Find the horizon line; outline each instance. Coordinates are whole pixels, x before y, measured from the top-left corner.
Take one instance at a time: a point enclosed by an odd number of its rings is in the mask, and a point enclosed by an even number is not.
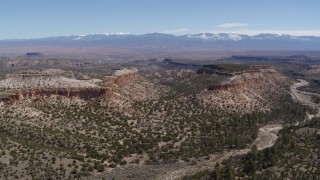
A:
[[[310,35],[304,34],[298,35],[287,33],[265,32],[262,31],[258,33],[242,33],[234,31],[232,32],[233,31],[228,32],[224,31],[218,32],[220,31],[203,31],[205,32],[189,33],[182,34],[168,33],[160,32],[140,33],[133,33],[125,32],[105,33],[97,33],[83,34],[79,34],[59,35],[52,35],[40,37],[22,38],[16,37],[18,38],[12,38],[0,39],[0,41],[6,41],[23,40],[42,39],[48,38],[67,37],[74,36],[83,37],[93,35],[97,35],[116,36],[124,36],[128,35],[137,36],[145,35],[156,34],[170,35],[178,37],[191,35],[206,34],[234,34],[238,35],[249,36],[251,37],[263,34],[278,35],[283,36],[287,36],[306,37],[320,37],[320,32],[319,30],[319,35]],[[295,31],[293,32],[297,32],[299,31]]]

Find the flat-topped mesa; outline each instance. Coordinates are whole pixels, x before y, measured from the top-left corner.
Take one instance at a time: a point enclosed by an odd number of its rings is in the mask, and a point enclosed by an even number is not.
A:
[[[314,74],[319,74],[320,72],[320,65],[310,65],[306,70],[306,74],[311,74],[309,75]]]
[[[282,77],[279,72],[273,69],[269,68],[261,68],[263,69],[255,70],[248,70],[240,72],[237,72],[234,76],[230,77],[228,81],[217,85],[212,85],[208,87],[208,90],[212,91],[213,90],[222,90],[229,91],[239,89],[243,87],[253,85],[259,83],[264,83],[268,81],[278,81],[278,79]]]
[[[15,74],[11,74],[7,75],[6,79],[0,81],[0,89],[3,90],[0,97],[0,101],[5,102],[18,101],[26,99],[41,98],[47,98],[52,95],[58,95],[68,97],[76,97],[87,100],[93,98],[97,98],[103,95],[108,98],[113,97],[118,91],[120,89],[128,84],[132,84],[134,80],[139,80],[140,76],[139,76],[137,68],[126,68],[124,69],[115,71],[113,75],[108,77],[104,86],[97,85],[103,80],[95,79],[85,80],[81,80],[64,77],[62,71],[52,70],[44,70],[40,72],[26,72]]]
[[[72,77],[68,77],[65,71],[58,69],[46,69],[44,70],[30,70],[18,73],[12,74],[7,74],[6,79],[0,80],[0,90],[14,90],[37,89],[57,89],[61,88],[65,89],[72,88],[99,88],[98,83],[102,81],[98,79],[80,80]]]
[[[0,96],[0,101],[5,102],[18,101],[26,99],[41,98],[46,98],[52,95],[59,95],[69,97],[77,97],[83,99],[89,99],[98,97],[106,93],[106,89],[103,87],[101,87],[97,84],[102,81],[98,79],[81,80],[65,77],[63,75],[64,71],[56,69],[45,69],[47,70],[35,71],[31,71],[13,74],[7,74],[6,79],[0,80],[0,89],[1,91]]]

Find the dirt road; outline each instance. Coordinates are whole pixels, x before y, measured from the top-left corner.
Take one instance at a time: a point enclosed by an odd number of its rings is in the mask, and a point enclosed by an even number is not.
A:
[[[298,82],[291,86],[291,92],[290,92],[293,98],[294,99],[298,101],[303,104],[310,105],[311,105],[310,102],[310,96],[306,95],[303,93],[302,92],[304,91],[301,91],[297,90],[297,88],[308,85],[309,83],[306,81],[302,79],[298,79],[299,82]],[[312,105],[313,107],[313,104]]]
[[[268,125],[260,128],[258,133],[258,137],[251,145],[244,149],[239,150],[235,150],[225,151],[221,153],[213,154],[209,156],[209,159],[202,159],[194,163],[188,162],[190,163],[183,162],[171,164],[147,165],[128,165],[116,168],[107,174],[107,179],[112,179],[113,176],[117,179],[146,179],[169,180],[180,179],[187,175],[191,175],[196,173],[207,169],[212,170],[216,162],[222,163],[221,162],[233,156],[243,155],[249,153],[251,149],[252,145],[256,145],[259,150],[264,149],[273,145],[276,141],[278,137],[277,134],[280,129],[282,129],[282,125],[275,124],[277,125]]]
[[[310,97],[311,93],[313,95],[320,96],[320,94],[312,93],[307,92],[298,90],[297,88],[308,85],[309,83],[306,81],[302,79],[298,79],[299,82],[295,83],[292,87],[291,85],[291,92],[290,92],[293,98],[294,99],[303,104],[314,108],[318,109],[318,113],[314,115],[312,115],[308,114],[308,119],[310,119],[313,117],[320,117],[320,105],[313,102],[312,103],[311,96]]]
[[[203,161],[196,165],[192,166],[186,167],[183,169],[172,171],[162,175],[162,176],[157,177],[156,179],[161,180],[166,180],[179,179],[184,176],[189,175],[191,175],[204,170],[212,170],[214,166],[217,162],[221,163],[222,161],[227,159],[233,156],[243,155],[249,153],[251,149],[251,147],[247,147],[249,148],[238,150],[226,151],[217,156],[218,155],[212,155],[209,160]],[[270,147],[275,143],[278,137],[277,135],[278,131],[282,129],[282,125],[268,125],[259,129],[258,136],[258,138],[252,144],[257,146],[259,150],[266,149],[264,148]]]
[[[278,131],[282,129],[282,125],[278,124],[268,125],[260,128],[259,130],[257,139],[253,142],[251,146],[244,149],[227,151],[217,154],[211,155],[209,159],[204,159],[197,162],[193,164],[184,162],[172,164],[160,165],[128,165],[114,170],[107,176],[112,177],[116,177],[116,179],[148,179],[167,180],[180,179],[187,175],[191,175],[204,170],[212,170],[216,162],[220,162],[219,163],[233,156],[243,155],[249,153],[253,144],[256,145],[260,151],[261,150],[274,145],[278,137],[277,135]],[[304,80],[300,80],[291,87],[291,92],[292,98],[302,103],[319,109],[320,110],[319,106],[311,101],[310,95],[302,91],[297,90],[297,88],[303,86],[308,85],[308,82]],[[313,115],[310,115],[308,117],[312,119]],[[318,114],[315,116],[319,116],[319,112]]]
[[[248,147],[247,149],[237,150],[222,153],[219,157],[210,157],[210,159],[206,161],[202,162],[198,165],[193,166],[178,170],[169,172],[157,178],[158,179],[165,179],[169,180],[174,179],[178,179],[186,175],[193,174],[200,171],[208,169],[212,169],[215,163],[220,162],[231,157],[232,156],[243,155],[249,152],[250,150]],[[275,143],[278,137],[277,135],[278,131],[282,129],[282,125],[268,125],[260,128],[259,130],[257,139],[253,143],[253,145],[256,145],[260,151],[261,150],[270,147]],[[298,78],[298,82],[291,86],[291,92],[292,97],[301,103],[319,109],[318,113],[315,115],[308,115],[308,120],[315,116],[320,116],[320,109],[319,105],[312,102],[311,100],[310,93],[302,91],[297,90],[298,86],[299,87],[305,86],[309,84],[307,81]],[[319,94],[315,94],[319,96]]]
[[[277,135],[278,131],[282,129],[282,125],[278,124],[280,125],[268,125],[261,128],[259,130],[257,139],[252,143],[257,146],[258,150],[260,150],[264,149],[268,147],[271,147],[276,141],[278,137]]]

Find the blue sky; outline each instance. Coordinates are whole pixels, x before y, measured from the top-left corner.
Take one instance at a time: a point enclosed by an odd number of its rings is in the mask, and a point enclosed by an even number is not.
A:
[[[264,32],[269,33],[284,33],[298,35],[313,35],[320,36],[320,0],[112,0],[4,0],[0,2],[0,39],[25,38],[33,38],[64,35],[127,32],[134,34],[139,34],[157,32],[175,34],[184,34],[204,32],[233,32],[245,34],[255,34]]]

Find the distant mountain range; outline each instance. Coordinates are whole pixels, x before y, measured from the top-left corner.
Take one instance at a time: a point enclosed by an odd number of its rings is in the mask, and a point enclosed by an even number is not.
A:
[[[177,49],[199,49],[244,50],[320,50],[320,37],[312,36],[297,36],[273,34],[261,34],[252,36],[232,33],[219,33],[215,34],[211,33],[202,33],[177,36],[168,34],[156,33],[136,35],[125,33],[116,33],[114,34],[103,34],[81,35],[62,36],[34,39],[2,40],[0,42],[0,46],[11,46],[9,47],[29,45],[40,46],[44,45],[49,46],[64,46],[99,47],[126,48],[146,48],[164,50]]]

